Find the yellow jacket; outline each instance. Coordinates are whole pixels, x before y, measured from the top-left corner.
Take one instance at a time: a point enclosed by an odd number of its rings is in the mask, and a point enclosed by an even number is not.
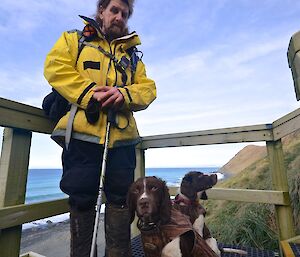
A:
[[[71,103],[76,104],[78,108],[73,124],[72,138],[100,144],[104,144],[106,129],[107,117],[105,113],[101,112],[99,120],[94,124],[88,123],[85,114],[85,110],[93,94],[92,90],[94,86],[118,86],[121,93],[123,94],[125,101],[120,111],[117,115],[119,127],[125,127],[128,121],[128,126],[122,130],[112,127],[110,133],[109,147],[113,147],[137,144],[140,140],[135,120],[132,112],[146,109],[156,97],[156,89],[154,81],[147,77],[144,64],[141,60],[138,61],[132,85],[131,83],[131,71],[129,67],[126,69],[127,79],[126,85],[122,88],[122,77],[120,72],[116,70],[115,64],[112,60],[97,49],[93,47],[86,45],[81,52],[77,62],[79,36],[76,30],[63,33],[47,56],[44,69],[44,75],[52,87],[56,89],[61,95]],[[104,50],[113,54],[119,60],[124,56],[130,59],[129,55],[125,52],[128,48],[141,44],[138,35],[134,32],[128,35],[114,40],[109,44],[104,38],[99,30],[97,30],[97,37],[92,41],[87,43],[97,46],[101,46]],[[52,134],[52,138],[60,144],[66,133],[66,128],[69,115],[69,111],[65,116],[60,119],[55,128]]]

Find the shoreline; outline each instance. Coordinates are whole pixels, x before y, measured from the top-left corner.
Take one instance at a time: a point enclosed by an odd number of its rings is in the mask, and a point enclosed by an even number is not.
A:
[[[22,231],[20,254],[23,254],[31,251],[47,257],[70,257],[70,224],[69,219],[64,221],[56,223],[49,222],[45,225],[29,228]],[[104,234],[104,215],[100,213],[99,229],[97,241],[98,251],[98,256],[103,256],[104,254],[105,243]]]
[[[32,252],[48,257],[70,257],[70,224],[69,217],[56,217],[61,216],[68,214],[65,214],[59,215],[28,223],[23,226],[21,241],[20,254],[23,254],[31,251]],[[100,216],[98,237],[97,241],[98,249],[98,256],[103,256],[105,247],[104,230],[104,205],[101,205],[101,211]],[[223,172],[219,170],[215,172],[218,174],[218,180],[223,181],[229,178],[232,175],[223,171]]]

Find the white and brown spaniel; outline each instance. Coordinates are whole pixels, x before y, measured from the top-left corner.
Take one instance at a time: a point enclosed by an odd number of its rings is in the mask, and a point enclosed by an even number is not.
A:
[[[206,190],[213,187],[217,182],[217,174],[212,174],[208,175],[198,171],[192,171],[187,173],[182,180],[179,193],[175,198],[173,207],[189,217],[193,227],[205,241],[214,252],[220,257],[222,252],[227,252],[236,253],[242,255],[247,255],[247,252],[238,249],[228,248],[219,248],[216,239],[212,237],[210,232],[208,228],[205,223],[205,218],[206,210],[199,202],[200,199],[207,200],[207,195],[205,191]]]
[[[189,217],[172,207],[169,193],[165,182],[155,177],[145,177],[140,179],[133,183],[128,192],[127,202],[131,215],[131,223],[137,213],[138,219],[138,227],[141,232],[142,240],[144,251],[146,257],[217,257],[217,256],[206,243],[204,239],[194,230]]]

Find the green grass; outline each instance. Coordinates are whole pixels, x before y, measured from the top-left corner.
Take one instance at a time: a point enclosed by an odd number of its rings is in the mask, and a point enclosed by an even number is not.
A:
[[[278,244],[277,231],[273,206],[264,204],[255,204],[213,200],[209,200],[203,203],[207,210],[206,222],[212,234],[219,242],[231,244],[238,244],[263,249],[278,250]],[[300,235],[300,133],[294,136],[287,144],[283,144],[285,166],[287,171],[290,194],[296,233]],[[268,158],[263,158],[245,169],[241,173],[229,178],[216,186],[223,188],[238,188],[247,189],[272,190],[272,175],[269,166]]]

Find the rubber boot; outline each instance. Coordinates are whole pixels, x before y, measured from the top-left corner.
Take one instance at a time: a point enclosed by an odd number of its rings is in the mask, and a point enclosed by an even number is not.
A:
[[[95,214],[94,208],[85,211],[81,211],[71,208],[70,211],[70,226],[71,234],[70,257],[90,257],[90,253],[93,234]],[[94,256],[97,257],[97,250]]]
[[[105,236],[106,242],[105,257],[132,257],[131,251],[130,228],[130,224],[129,211],[127,207],[123,206],[119,206],[108,204],[105,209]]]

